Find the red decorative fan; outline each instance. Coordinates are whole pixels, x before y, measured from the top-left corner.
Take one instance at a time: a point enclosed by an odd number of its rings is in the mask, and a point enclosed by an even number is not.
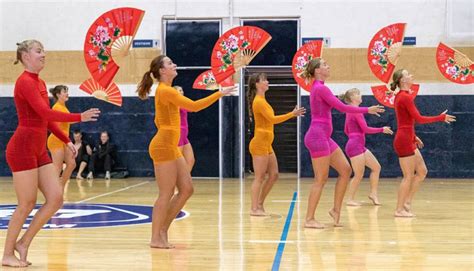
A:
[[[394,94],[386,85],[380,85],[376,86],[372,86],[371,89],[374,95],[378,102],[387,107],[394,108],[395,95]],[[415,98],[419,90],[419,85],[417,84],[413,84],[410,89],[412,90],[411,97]]]
[[[223,87],[227,87],[235,85],[231,75],[219,84],[217,83],[215,78],[212,72],[212,70],[207,70],[199,75],[195,80],[192,87],[195,89],[208,90],[215,90],[219,89],[219,86]]]
[[[393,72],[396,64],[400,56],[403,40],[404,39],[405,23],[397,23],[384,27],[375,34],[369,44],[367,57],[369,66],[373,74],[378,78],[385,83],[388,83]]]
[[[128,52],[143,17],[144,11],[138,9],[125,7],[111,10],[101,15],[90,27],[86,35],[84,46],[84,56],[87,67],[91,75],[102,87],[107,88],[112,81],[119,69],[121,60],[128,55]]]
[[[304,71],[307,65],[310,60],[322,56],[323,46],[323,40],[315,40],[307,43],[298,49],[293,58],[292,65],[292,69],[293,77],[300,87],[309,92],[311,90],[312,82],[305,79],[300,76]]]
[[[212,71],[217,82],[220,83],[233,74],[239,69],[249,64],[254,57],[258,54],[271,39],[271,37],[267,32],[260,28],[252,26],[240,26],[231,29],[223,34],[217,41],[212,51],[211,62]]]
[[[117,85],[112,81],[106,89],[105,89],[96,81],[92,78],[89,78],[81,84],[79,88],[87,93],[92,95],[96,98],[115,105],[120,106],[122,105],[122,97],[119,89]]]
[[[469,84],[474,83],[474,62],[462,53],[442,43],[439,43],[436,54],[436,59],[438,67],[443,76],[449,80],[455,83],[464,84]]]

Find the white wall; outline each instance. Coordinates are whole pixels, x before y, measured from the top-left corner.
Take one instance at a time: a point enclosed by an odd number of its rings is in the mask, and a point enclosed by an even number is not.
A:
[[[235,26],[239,24],[239,18],[278,17],[301,17],[301,37],[318,37],[325,36],[331,38],[331,48],[365,48],[373,35],[382,27],[391,23],[402,22],[408,23],[405,36],[417,36],[417,47],[436,47],[439,41],[450,42],[451,45],[474,45],[474,0],[394,0],[390,1],[361,0],[357,1],[343,0],[326,1],[312,0],[219,0],[212,1],[193,0],[147,0],[125,1],[99,0],[95,1],[79,0],[58,1],[54,0],[0,0],[0,50],[7,51],[16,50],[15,43],[24,39],[35,38],[43,42],[47,50],[82,50],[86,31],[94,20],[103,13],[111,9],[124,6],[136,7],[146,11],[144,18],[136,36],[137,39],[161,39],[162,17],[166,15],[179,18],[224,18],[224,29],[228,29],[231,20]]]

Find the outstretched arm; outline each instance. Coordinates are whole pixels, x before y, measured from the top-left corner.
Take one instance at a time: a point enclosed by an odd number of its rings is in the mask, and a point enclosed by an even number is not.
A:
[[[424,124],[437,122],[441,122],[445,120],[445,115],[447,114],[441,114],[437,116],[422,116],[419,112],[414,103],[414,100],[407,97],[408,98],[405,98],[401,101],[406,107],[410,115],[417,123]]]
[[[282,115],[274,115],[273,111],[270,105],[266,103],[266,102],[262,100],[263,101],[257,101],[254,105],[254,111],[262,114],[266,120],[273,124],[276,124],[284,122],[290,119],[295,116],[292,112],[287,113]]]
[[[364,114],[356,114],[356,119],[357,123],[363,132],[367,134],[371,134],[382,133],[383,131],[383,127],[378,128],[370,127],[367,124],[363,115]]]
[[[173,89],[168,88],[164,88],[160,91],[162,91],[161,96],[164,100],[188,111],[193,112],[197,112],[208,107],[218,100],[224,95],[219,91],[217,91],[211,95],[207,97],[194,101],[180,94]]]
[[[72,113],[74,114],[56,111],[50,108],[44,101],[36,86],[31,81],[26,80],[21,82],[22,85],[20,86],[19,91],[20,95],[22,95],[34,111],[43,119],[49,122],[53,121],[58,122],[81,122],[81,114]]]

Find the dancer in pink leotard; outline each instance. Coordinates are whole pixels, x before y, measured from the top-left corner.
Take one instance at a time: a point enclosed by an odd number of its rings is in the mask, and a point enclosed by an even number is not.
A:
[[[361,180],[363,179],[364,171],[366,166],[371,169],[370,178],[369,176],[371,191],[368,197],[372,201],[374,205],[380,205],[378,198],[378,183],[381,167],[375,156],[365,146],[365,134],[373,134],[378,133],[393,134],[393,131],[388,126],[377,128],[369,127],[366,122],[362,113],[347,113],[344,132],[349,138],[346,144],[345,149],[346,154],[349,156],[354,174],[349,187],[349,200],[345,203],[350,206],[360,206],[361,204],[355,200],[355,195]],[[357,107],[362,103],[362,97],[359,89],[352,88],[339,97],[348,104]]]
[[[178,146],[185,160],[188,165],[189,171],[191,172],[195,163],[195,158],[192,146],[188,138],[189,130],[188,125],[188,121],[187,117],[189,112],[183,108],[179,108],[180,116],[180,137],[179,141]],[[184,95],[184,91],[182,87],[177,85],[173,87],[182,95]]]
[[[347,185],[351,175],[351,169],[349,164],[342,151],[335,142],[331,139],[332,129],[332,124],[331,109],[334,108],[342,112],[351,113],[364,113],[377,114],[385,111],[380,105],[368,107],[355,107],[346,105],[334,96],[329,88],[324,85],[324,81],[330,76],[330,67],[323,58],[314,58],[307,65],[303,75],[307,79],[314,79],[310,95],[311,121],[311,125],[305,136],[305,144],[311,155],[313,168],[315,175],[315,181],[312,185],[308,201],[308,207],[306,217],[305,227],[310,228],[324,228],[325,226],[315,220],[314,215],[317,205],[320,199],[322,190],[328,178],[329,168],[331,166],[337,171],[339,175],[335,190],[334,199],[334,207],[328,212],[334,220],[334,226],[342,226],[339,222],[341,207]]]

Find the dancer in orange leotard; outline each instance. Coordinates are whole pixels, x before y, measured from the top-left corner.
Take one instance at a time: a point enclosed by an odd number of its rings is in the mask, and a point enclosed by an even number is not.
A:
[[[294,117],[300,116],[305,113],[305,109],[296,107],[293,111],[283,115],[275,116],[272,108],[265,98],[265,93],[269,90],[269,86],[266,74],[262,73],[257,73],[249,76],[248,91],[248,96],[249,112],[253,112],[253,116],[255,123],[254,136],[250,142],[249,149],[252,156],[255,178],[252,184],[251,197],[251,208],[250,215],[255,216],[266,216],[263,204],[266,197],[277,180],[279,175],[277,158],[273,150],[272,145],[274,138],[273,125],[284,122]],[[268,173],[268,179],[264,182],[266,173]]]
[[[76,166],[74,155],[66,145],[66,144],[53,134],[50,134],[47,141],[47,146],[50,152],[52,157],[53,163],[58,172],[58,176],[61,176],[61,180],[63,187],[70,177],[72,172]],[[56,102],[52,108],[52,109],[60,112],[69,113],[69,111],[66,106],[66,102],[68,101],[69,97],[68,91],[68,87],[63,85],[58,85],[51,89],[50,88],[50,92],[53,96]],[[67,136],[69,135],[70,123],[68,122],[59,122],[58,125],[62,132]],[[63,161],[67,165],[63,171]]]
[[[151,141],[149,147],[149,152],[154,164],[155,177],[159,190],[159,196],[154,205],[152,223],[151,247],[168,249],[174,247],[168,241],[168,230],[172,222],[187,200],[193,193],[192,179],[187,165],[178,147],[180,135],[180,118],[179,109],[183,108],[191,112],[199,111],[209,106],[225,95],[233,92],[235,88],[226,88],[200,100],[193,101],[180,94],[172,86],[172,82],[177,75],[176,66],[168,56],[160,55],[152,60],[149,71],[145,73],[137,91],[140,98],[146,99],[153,84],[153,77],[158,81],[159,85],[155,93],[155,123],[158,131]],[[175,185],[178,189],[178,193],[174,195]]]
[[[76,154],[75,147],[54,122],[62,122],[95,121],[100,113],[98,109],[91,109],[81,114],[71,114],[55,111],[49,108],[49,102],[45,82],[39,78],[39,72],[44,68],[45,60],[45,54],[42,44],[35,40],[27,40],[17,44],[17,63],[21,62],[25,69],[16,82],[14,92],[14,99],[18,115],[18,127],[7,145],[6,154],[7,163],[12,171],[14,187],[17,195],[18,204],[10,220],[6,237],[2,265],[18,267],[24,267],[30,264],[27,260],[28,249],[34,237],[42,227],[63,204],[63,189],[58,180],[59,176],[51,161],[46,149],[47,129],[51,131],[64,142],[74,155]],[[26,219],[35,206],[38,188],[47,200],[34,216],[28,228],[21,238],[17,240]],[[19,253],[20,259],[16,257],[14,250]]]

